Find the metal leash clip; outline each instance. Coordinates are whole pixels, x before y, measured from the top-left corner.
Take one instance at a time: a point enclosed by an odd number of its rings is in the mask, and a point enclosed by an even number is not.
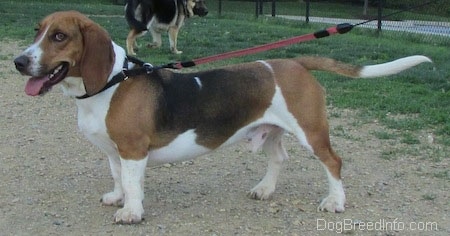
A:
[[[148,63],[144,63],[143,66],[146,70],[147,75],[148,74],[151,74],[153,72],[153,68],[154,68],[152,64]]]

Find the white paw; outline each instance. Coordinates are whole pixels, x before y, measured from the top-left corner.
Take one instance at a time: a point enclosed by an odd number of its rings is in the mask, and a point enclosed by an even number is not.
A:
[[[345,205],[344,207],[345,201],[345,197],[341,197],[334,195],[329,195],[329,196],[323,199],[318,208],[318,211],[323,211],[335,213],[341,213],[345,211]]]
[[[103,205],[110,206],[123,206],[124,202],[123,201],[124,196],[123,193],[111,192],[109,193],[104,194],[101,200],[101,202]]]
[[[132,207],[125,207],[120,209],[115,213],[114,217],[114,221],[115,223],[128,224],[134,224],[139,223],[143,220],[142,216],[144,212],[144,210],[141,203],[141,205],[140,206]]]
[[[250,198],[260,200],[267,200],[275,190],[275,186],[273,185],[265,185],[260,183],[252,189],[250,191],[248,195]]]
[[[172,48],[171,47],[171,52],[174,54],[182,54],[183,52],[184,51],[180,51],[176,49]]]

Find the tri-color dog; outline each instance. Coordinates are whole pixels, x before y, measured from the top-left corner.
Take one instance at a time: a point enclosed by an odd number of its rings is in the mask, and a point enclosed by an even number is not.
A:
[[[144,35],[148,30],[151,33],[153,42],[147,46],[159,48],[162,44],[161,37],[161,33],[168,31],[170,47],[171,52],[178,54],[183,53],[177,49],[177,44],[178,32],[184,23],[185,19],[197,15],[201,17],[206,16],[208,12],[205,2],[205,0],[128,0],[125,9],[125,17],[131,29],[127,37],[126,43],[127,47],[127,51],[129,55],[135,55],[134,48],[137,45],[136,42],[137,37]]]
[[[144,171],[148,162],[153,165],[190,159],[223,147],[245,140],[250,141],[254,149],[262,147],[269,157],[268,170],[262,181],[249,191],[250,198],[267,199],[274,191],[282,163],[288,156],[282,144],[283,133],[289,132],[323,164],[329,183],[329,193],[319,205],[318,210],[333,212],[344,212],[345,195],[341,179],[341,159],[333,150],[330,144],[325,102],[324,90],[309,71],[314,70],[324,70],[355,78],[366,78],[394,74],[423,62],[431,62],[426,56],[410,56],[387,63],[367,66],[355,66],[320,57],[306,57],[287,59],[263,60],[192,73],[179,73],[167,69],[155,70],[152,74],[135,76],[102,91],[110,80],[125,69],[133,67],[132,63],[126,63],[126,52],[112,41],[104,29],[80,13],[71,11],[54,13],[41,20],[33,43],[14,60],[17,70],[31,77],[27,83],[25,90],[28,95],[43,95],[55,85],[60,84],[65,95],[75,97],[78,108],[78,126],[87,138],[107,154],[114,181],[114,190],[102,196],[102,204],[124,206],[115,213],[114,222],[135,223],[142,221],[144,210],[142,202],[144,198]]]

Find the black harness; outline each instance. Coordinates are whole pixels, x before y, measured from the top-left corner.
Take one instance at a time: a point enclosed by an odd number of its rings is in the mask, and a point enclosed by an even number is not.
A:
[[[174,68],[172,63],[160,66],[155,67],[149,63],[147,63],[131,56],[127,56],[124,61],[122,71],[112,77],[101,90],[93,94],[85,94],[81,96],[75,97],[78,99],[85,99],[96,95],[123,81],[127,80],[129,77],[146,74],[151,74],[155,70],[165,68]],[[137,65],[136,68],[130,69],[129,70],[128,66],[129,61]]]

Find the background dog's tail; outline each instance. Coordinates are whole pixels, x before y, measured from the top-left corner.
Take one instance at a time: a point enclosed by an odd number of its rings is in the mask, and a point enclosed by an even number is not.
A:
[[[145,31],[148,30],[146,25],[142,22],[137,19],[135,14],[138,7],[141,4],[141,10],[146,6],[142,6],[142,4],[144,3],[139,3],[139,1],[133,0],[128,0],[126,5],[125,8],[125,17],[127,21],[130,26],[131,27],[135,29],[139,32]]]
[[[356,78],[367,78],[385,76],[396,74],[404,70],[408,69],[424,62],[433,62],[428,57],[420,55],[416,55],[398,59],[390,62],[380,64],[363,66],[356,66],[340,62],[333,59],[328,58],[314,57],[307,57],[297,58],[296,60],[306,68],[309,70],[317,70],[333,72],[339,74],[349,77]]]

